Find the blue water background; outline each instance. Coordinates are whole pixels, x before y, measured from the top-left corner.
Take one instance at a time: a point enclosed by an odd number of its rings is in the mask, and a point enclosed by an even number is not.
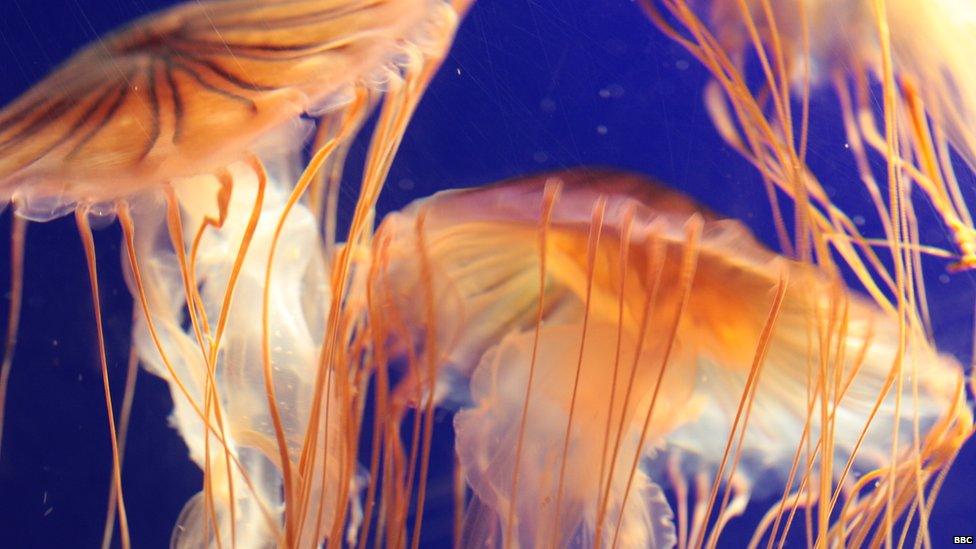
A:
[[[684,50],[667,39],[648,23],[632,2],[612,0],[487,0],[475,6],[459,31],[457,42],[411,123],[379,204],[381,214],[442,189],[476,185],[530,172],[584,165],[614,166],[648,174],[690,195],[721,214],[742,220],[763,240],[776,247],[767,199],[756,172],[720,141],[704,111],[701,93],[708,76]],[[0,458],[0,547],[97,547],[101,537],[111,460],[83,253],[71,219],[30,226],[22,335],[10,387],[3,452]],[[0,104],[8,103],[78,48],[125,22],[173,3],[162,1],[84,0],[0,0]],[[176,433],[166,426],[171,401],[164,383],[144,373],[139,377],[124,475],[134,547],[165,547],[181,505],[199,489],[201,477]],[[875,222],[844,143],[834,98],[827,90],[814,94],[809,161],[834,197],[852,215],[865,214],[868,229]],[[128,347],[131,302],[121,277],[119,231],[114,225],[97,233],[109,358],[118,402]],[[975,281],[969,273],[943,278],[945,263],[930,261],[926,273],[935,281],[931,296],[939,345],[969,363]],[[970,444],[951,473],[931,522],[935,546],[948,545],[953,535],[976,535],[971,516],[976,509],[976,450]],[[437,547],[449,540],[450,415],[439,415],[425,546]],[[921,208],[923,240],[948,247],[943,228],[928,208]],[[346,180],[355,182],[367,143],[360,138],[350,156]],[[735,547],[747,540],[747,532],[733,526],[721,545]],[[8,261],[0,259],[0,287],[6,288]],[[349,212],[354,194],[344,193],[343,210]],[[7,239],[0,237],[0,257],[8,257]],[[974,189],[972,176],[962,176],[963,187]]]

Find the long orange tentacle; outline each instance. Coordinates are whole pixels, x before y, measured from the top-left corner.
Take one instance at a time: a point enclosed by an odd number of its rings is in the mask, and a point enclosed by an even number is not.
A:
[[[118,440],[110,385],[101,309],[94,240],[88,218],[88,207],[79,207],[76,211],[76,221],[83,244],[86,256],[96,328],[103,389],[108,420],[113,458],[113,481],[118,502],[118,515],[120,527],[121,542],[123,549],[129,549],[131,545],[126,509],[122,491],[121,468],[121,459]]]

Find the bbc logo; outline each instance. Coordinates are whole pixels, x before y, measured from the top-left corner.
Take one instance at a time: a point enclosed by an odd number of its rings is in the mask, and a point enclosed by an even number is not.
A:
[[[953,536],[953,544],[974,544],[974,536]]]

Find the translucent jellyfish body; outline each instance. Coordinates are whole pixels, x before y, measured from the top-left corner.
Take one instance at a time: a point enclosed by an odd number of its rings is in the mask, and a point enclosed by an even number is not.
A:
[[[46,221],[75,211],[87,252],[100,335],[101,324],[91,219],[120,219],[127,246],[123,259],[136,308],[134,336],[139,360],[169,383],[175,405],[172,420],[204,474],[203,491],[187,504],[172,537],[174,547],[231,546],[239,547],[310,546],[356,534],[358,489],[355,445],[358,408],[353,396],[361,354],[352,340],[356,328],[343,308],[350,261],[343,252],[333,256],[337,193],[346,150],[366,117],[380,106],[349,238],[368,241],[372,208],[396,148],[418,100],[446,52],[466,2],[434,0],[357,1],[227,0],[186,3],[143,19],[85,49],[0,112],[0,202],[12,201],[21,220]],[[112,510],[117,504],[121,543],[128,546],[120,460],[103,340],[99,337],[115,460]],[[109,543],[114,519],[109,517],[105,543]],[[14,240],[24,241],[21,221]]]
[[[757,538],[784,533],[797,508],[817,506],[810,535],[861,541],[893,516],[917,512],[935,477],[967,435],[973,421],[965,402],[962,370],[953,358],[938,353],[919,332],[817,268],[776,255],[759,244],[739,222],[717,218],[681,196],[629,173],[577,170],[523,178],[481,188],[440,193],[387,218],[378,230],[369,284],[374,306],[370,322],[394,352],[409,357],[403,394],[459,407],[455,422],[458,464],[473,495],[466,506],[463,541],[469,546],[657,546],[714,544],[725,525],[754,497],[775,502],[766,518],[754,524]]]

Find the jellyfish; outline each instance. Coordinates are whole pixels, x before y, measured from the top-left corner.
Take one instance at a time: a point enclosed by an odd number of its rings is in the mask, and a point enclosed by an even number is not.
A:
[[[705,102],[718,131],[726,141],[759,169],[766,184],[783,247],[797,255],[829,264],[834,251],[858,272],[862,283],[876,291],[900,296],[899,306],[930,322],[922,265],[924,256],[955,260],[948,266],[952,272],[974,266],[974,229],[967,197],[959,182],[959,171],[968,176],[974,169],[974,73],[969,59],[976,48],[973,37],[976,24],[972,3],[944,0],[922,2],[896,1],[702,2],[645,0],[640,3],[655,24],[694,55],[715,77],[705,90]],[[807,151],[816,146],[809,134],[810,120],[821,115],[812,96],[825,89],[834,91],[843,129],[838,137],[852,153],[857,174],[848,182],[829,181],[846,198],[865,188],[871,204],[868,215],[880,225],[877,234],[862,234],[839,198],[832,198],[807,163]],[[918,194],[924,195],[950,233],[953,249],[932,249],[919,234],[919,209],[924,202]],[[787,208],[776,189],[792,198],[797,228],[792,243],[783,219]],[[876,267],[886,254],[894,258],[884,270]]]
[[[757,242],[741,223],[704,210],[689,199],[639,175],[604,169],[578,169],[523,177],[477,188],[440,192],[384,219],[372,242],[371,264],[354,285],[365,293],[377,356],[402,358],[398,384],[380,384],[388,423],[400,420],[402,407],[454,407],[458,476],[471,492],[459,501],[464,517],[457,540],[463,546],[554,547],[714,547],[726,525],[752,502],[769,504],[768,511],[753,520],[753,546],[763,539],[781,543],[804,522],[811,544],[856,546],[891,538],[891,528],[925,520],[948,464],[973,427],[961,365],[952,357],[938,352],[919,325],[900,321],[898,307],[851,290],[830,270],[773,253]],[[394,465],[403,459],[396,437],[381,437]]]
[[[129,547],[119,442],[105,352],[92,226],[118,219],[124,235],[123,262],[134,303],[133,347],[140,363],[169,384],[174,403],[171,422],[188,445],[191,459],[204,471],[203,491],[187,503],[173,532],[172,547],[220,547],[312,546],[356,535],[360,479],[356,459],[359,369],[364,350],[344,289],[352,268],[351,248],[334,249],[337,194],[346,149],[375,106],[378,112],[348,239],[353,243],[370,240],[372,208],[411,113],[449,46],[466,0],[329,1],[231,0],[186,3],[142,19],[84,49],[0,112],[0,200],[14,207],[14,289],[18,288],[25,221],[43,222],[74,212],[87,256],[113,454],[113,486],[104,544],[111,544],[116,513],[121,545]],[[12,327],[2,378],[6,384],[16,327]],[[18,295],[9,314],[16,319]]]
[[[645,1],[639,3],[655,25],[699,60],[714,78],[705,88],[704,102],[721,137],[758,169],[766,187],[781,246],[788,254],[833,270],[850,270],[878,303],[889,302],[898,310],[901,335],[912,331],[911,323],[932,335],[938,322],[958,324],[957,312],[972,307],[972,299],[956,295],[934,308],[930,302],[931,272],[956,272],[973,267],[973,227],[969,193],[961,182],[973,174],[973,71],[968,60],[973,50],[973,4],[950,1],[812,2]],[[807,158],[840,143],[852,153],[851,177],[821,181]],[[836,140],[818,141],[810,134],[811,120],[833,117],[840,128]],[[939,233],[920,229],[933,211],[945,230],[948,250]],[[795,230],[791,236],[786,219],[792,207]],[[836,109],[825,108],[824,96],[836,100]],[[921,529],[927,537],[926,516],[920,515]],[[859,193],[867,197],[867,211],[856,197]],[[852,217],[870,220],[862,228]],[[896,375],[903,385],[907,370]],[[887,539],[895,537],[889,525]]]

